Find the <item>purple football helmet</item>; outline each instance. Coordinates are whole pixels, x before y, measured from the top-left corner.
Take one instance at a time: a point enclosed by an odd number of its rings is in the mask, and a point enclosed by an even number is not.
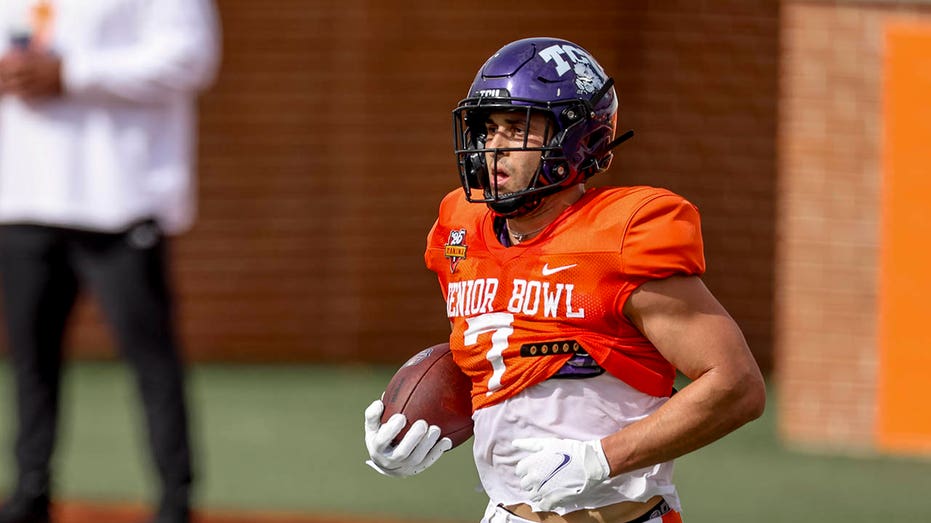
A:
[[[468,201],[487,204],[497,214],[509,217],[522,215],[536,208],[543,197],[584,181],[593,175],[607,169],[613,157],[611,149],[632,135],[630,130],[618,139],[614,139],[617,111],[617,101],[613,81],[586,50],[569,41],[551,38],[529,38],[507,44],[486,61],[477,74],[468,93],[453,112],[455,147],[461,182]],[[548,116],[547,143],[540,147],[528,147],[525,138],[524,147],[508,149],[485,148],[485,123],[489,113],[494,111],[519,111],[526,114],[529,129],[531,114],[542,113]],[[486,153],[495,158],[503,151],[540,151],[540,164],[526,189],[510,193],[499,192],[497,185],[489,176]]]

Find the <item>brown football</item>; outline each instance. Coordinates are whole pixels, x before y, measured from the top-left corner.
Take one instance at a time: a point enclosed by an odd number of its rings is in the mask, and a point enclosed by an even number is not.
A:
[[[406,416],[408,424],[396,438],[395,442],[400,440],[414,421],[422,419],[441,428],[443,437],[450,437],[454,448],[471,437],[473,432],[471,401],[471,381],[453,361],[448,343],[442,343],[425,349],[416,354],[399,368],[387,385],[382,399],[385,407],[381,422],[387,421],[390,416],[399,412]]]

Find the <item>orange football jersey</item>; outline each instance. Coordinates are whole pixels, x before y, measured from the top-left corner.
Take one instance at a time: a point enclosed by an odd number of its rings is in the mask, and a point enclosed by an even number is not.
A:
[[[643,282],[679,274],[697,275],[705,271],[699,213],[692,204],[670,191],[650,187],[590,188],[584,196],[535,237],[508,248],[500,244],[493,227],[494,214],[484,205],[467,203],[461,190],[452,191],[442,201],[438,218],[428,236],[425,262],[438,275],[452,327],[450,345],[456,362],[472,380],[473,410],[494,404],[554,375],[578,351],[584,350],[606,370],[638,390],[654,396],[670,395],[676,370],[621,312],[630,294]]]

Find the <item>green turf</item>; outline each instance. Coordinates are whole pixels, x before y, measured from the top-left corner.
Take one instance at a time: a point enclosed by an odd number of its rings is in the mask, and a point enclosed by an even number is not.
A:
[[[380,393],[390,374],[389,369],[360,367],[268,366],[234,366],[210,365],[191,368],[190,389],[200,476],[199,504],[203,507],[401,516],[426,521],[442,519],[478,522],[484,503],[467,445],[454,450],[421,476],[402,480],[381,477],[365,466],[360,413]],[[858,523],[931,521],[931,462],[924,460],[832,457],[786,451],[776,442],[774,416],[776,395],[772,393],[765,417],[721,441],[679,461],[676,473],[688,523],[737,522],[775,523],[780,522]],[[122,366],[108,363],[83,363],[71,366],[66,378],[63,429],[58,457],[57,494],[67,497],[109,501],[145,501],[150,495],[151,478],[131,378]],[[0,360],[0,443],[4,451],[9,448],[10,381],[7,366]],[[0,490],[10,486],[9,452],[0,453]]]

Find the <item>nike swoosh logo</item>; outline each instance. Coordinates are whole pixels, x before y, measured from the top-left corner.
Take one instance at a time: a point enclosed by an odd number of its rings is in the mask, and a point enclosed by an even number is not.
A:
[[[562,454],[563,460],[558,466],[553,469],[547,477],[543,479],[538,488],[541,488],[550,480],[560,471],[568,465],[571,460],[570,456],[566,454]]]
[[[577,266],[577,264],[566,265],[564,266],[549,268],[548,263],[543,266],[542,271],[543,276],[548,276]]]

